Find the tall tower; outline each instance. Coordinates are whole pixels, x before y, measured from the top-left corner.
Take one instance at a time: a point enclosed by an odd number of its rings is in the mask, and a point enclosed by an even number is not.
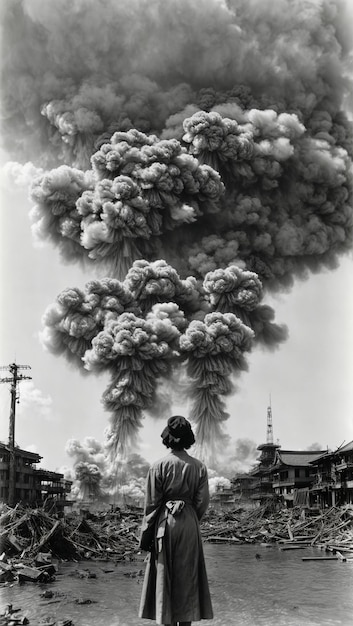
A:
[[[273,464],[276,454],[276,450],[281,446],[278,444],[274,444],[273,439],[272,411],[271,400],[271,396],[269,405],[267,409],[267,430],[266,443],[260,445],[256,448],[261,451],[261,455],[258,458],[260,465],[264,467],[268,467]]]
[[[270,397],[270,403],[267,409],[267,438],[266,440],[267,444],[273,444],[273,434],[272,417],[271,396]]]

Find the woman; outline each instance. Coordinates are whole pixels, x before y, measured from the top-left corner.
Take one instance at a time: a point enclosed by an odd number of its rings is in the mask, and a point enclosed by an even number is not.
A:
[[[152,466],[148,472],[146,490],[145,506],[140,545],[143,550],[151,550],[147,564],[140,606],[139,617],[155,620],[157,624],[169,625],[190,626],[192,621],[213,618],[213,614],[206,572],[199,526],[199,521],[207,509],[209,501],[208,479],[206,466],[185,451],[196,441],[190,424],[183,416],[172,416],[161,435],[164,445],[172,451]]]

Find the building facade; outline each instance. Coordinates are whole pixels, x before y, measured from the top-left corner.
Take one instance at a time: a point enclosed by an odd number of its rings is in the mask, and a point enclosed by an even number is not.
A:
[[[65,480],[63,474],[42,469],[35,466],[43,459],[39,454],[28,451],[15,447],[15,468],[16,472],[15,483],[15,504],[20,502],[25,505],[40,505],[49,500],[55,501],[58,506],[63,506],[66,502],[67,495],[71,489],[71,481]],[[9,446],[0,442],[0,501],[8,504],[9,494],[10,454]]]
[[[329,506],[339,506],[343,504],[353,504],[353,441],[352,441],[333,452],[328,452],[316,459],[312,464],[315,471],[315,477],[311,489],[312,497],[318,505],[322,507]]]
[[[297,491],[307,490],[310,488],[315,478],[315,470],[311,462],[326,452],[324,451],[304,451],[282,450],[277,450],[274,463],[270,469],[270,473],[272,478],[272,488],[276,497],[286,502],[290,507],[296,500]]]
[[[261,453],[257,460],[260,462],[249,472],[252,479],[250,483],[250,499],[261,504],[274,499],[274,494],[272,482],[273,481],[271,469],[275,462],[276,456],[276,452],[280,449],[280,445],[272,442],[268,442],[264,444],[260,444],[257,448]]]
[[[266,504],[270,506],[285,506],[290,507],[298,505],[305,506],[313,506],[317,504],[321,504],[312,492],[313,486],[317,480],[317,468],[315,463],[321,459],[327,464],[328,452],[320,450],[308,451],[282,450],[278,444],[263,444],[257,448],[261,451],[258,464],[247,474],[240,474],[231,480],[237,501],[247,499],[257,505]],[[349,477],[349,463],[346,459],[341,470]],[[332,471],[330,467],[326,473]]]

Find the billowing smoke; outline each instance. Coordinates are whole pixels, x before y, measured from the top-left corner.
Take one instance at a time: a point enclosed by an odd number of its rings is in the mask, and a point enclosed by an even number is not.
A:
[[[144,498],[145,480],[149,464],[138,453],[132,453],[115,459],[114,464],[106,446],[92,437],[87,437],[81,442],[76,439],[70,439],[66,445],[66,452],[73,461],[73,469],[65,471],[66,477],[73,481],[71,496],[84,501],[126,503],[142,503]]]
[[[149,463],[138,453],[119,455],[112,461],[109,448],[92,437],[85,437],[82,443],[76,439],[69,439],[66,445],[66,452],[73,462],[73,468],[64,467],[59,470],[64,473],[65,477],[73,482],[70,497],[78,500],[95,502],[101,504],[105,503],[128,504],[132,503],[142,505],[145,497],[145,484]],[[222,454],[207,471],[211,496],[220,488],[231,488],[231,480],[237,472],[247,471],[254,465],[258,453],[255,443],[248,439],[227,440],[223,437]]]
[[[229,479],[223,476],[217,475],[216,471],[208,469],[208,476],[209,488],[210,496],[213,496],[218,490],[227,489],[231,489],[231,483]]]
[[[208,471],[209,486],[211,495],[215,494],[218,490],[229,489],[232,487],[231,479],[238,473],[248,472],[256,463],[258,456],[257,444],[252,440],[245,438],[240,438],[233,441],[229,439],[224,441],[222,447],[222,454],[218,455],[217,460]]]
[[[223,443],[222,450],[222,454],[218,456],[216,461],[212,464],[212,469],[217,475],[221,475],[229,479],[239,472],[248,472],[256,463],[259,453],[257,449],[257,444],[253,441],[247,438],[239,438],[235,440],[228,438]]]
[[[233,392],[233,378],[247,367],[245,355],[257,340],[264,342],[264,337],[274,336],[277,342],[285,337],[285,330],[270,320],[263,321],[260,332],[256,332],[261,310],[262,286],[255,273],[230,266],[229,271],[234,278],[233,283],[223,288],[225,301],[234,299],[239,316],[232,312],[221,312],[226,309],[232,311],[232,305],[222,307],[219,298],[209,296],[216,290],[213,273],[206,274],[204,282],[198,282],[192,277],[181,279],[175,269],[162,260],[151,262],[135,261],[123,281],[108,279],[90,281],[83,290],[75,288],[63,291],[48,309],[44,317],[45,329],[41,338],[48,349],[57,354],[62,354],[86,370],[94,372],[109,371],[112,380],[103,395],[103,405],[111,415],[108,446],[113,451],[123,452],[135,439],[140,427],[143,412],[161,404],[158,393],[163,380],[170,381],[183,366],[189,376],[189,385],[183,389],[192,402],[191,417],[196,426],[197,437],[200,448],[214,455],[224,436],[221,423],[228,417],[221,398]],[[262,333],[263,326],[268,329],[267,334]],[[244,311],[244,322],[240,319]]]
[[[44,315],[44,341],[48,348],[92,372],[109,371],[112,380],[103,395],[104,406],[111,414],[109,442],[112,451],[123,448],[134,439],[142,423],[142,413],[160,405],[163,382],[180,378],[180,369],[188,373],[191,414],[201,447],[215,453],[218,443],[224,441],[225,397],[235,390],[236,377],[247,368],[246,353],[260,345],[272,349],[286,338],[286,329],[274,321],[274,311],[264,301],[267,292],[290,288],[296,279],[326,267],[336,267],[340,255],[351,249],[353,228],[352,191],[352,126],[345,112],[350,95],[350,20],[348,3],[338,0],[202,0],[196,4],[191,0],[104,2],[63,0],[50,6],[42,0],[6,0],[3,16],[3,145],[13,159],[32,160],[34,176],[31,188],[33,229],[37,235],[57,247],[65,261],[78,262],[101,278],[62,292]]]
[[[107,459],[101,444],[91,437],[86,437],[82,443],[75,439],[71,439],[67,442],[65,450],[68,455],[73,459],[73,477],[74,481],[72,493],[76,495],[78,499],[85,500],[93,500],[102,499],[104,495],[104,477],[106,473]]]
[[[108,271],[123,278],[133,261],[139,258],[156,258],[161,252],[160,237],[166,231],[172,231],[182,225],[196,221],[197,215],[217,211],[217,205],[224,188],[218,173],[207,165],[200,165],[197,159],[189,154],[176,139],[160,140],[154,135],[149,136],[134,129],[127,132],[117,132],[92,157],[92,170],[84,171],[63,165],[35,179],[31,194],[35,204],[33,215],[36,230],[59,246],[63,254],[72,258],[87,258],[98,263],[102,262]]]
[[[114,481],[115,487],[112,492],[121,504],[128,504],[133,503],[142,506],[145,498],[145,491],[146,477],[149,466],[148,462],[138,453],[131,453],[125,457],[119,459],[115,464],[115,472]]]
[[[306,450],[310,451],[314,451],[326,449],[323,446],[318,443],[314,442],[316,443],[309,444],[311,445],[307,447]]]

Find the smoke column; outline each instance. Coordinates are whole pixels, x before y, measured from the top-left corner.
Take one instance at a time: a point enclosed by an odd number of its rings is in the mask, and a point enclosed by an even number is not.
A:
[[[77,439],[70,439],[66,445],[66,451],[69,456],[74,459],[74,481],[73,492],[77,492],[77,498],[84,500],[98,500],[102,498],[104,493],[104,478],[106,463],[106,457],[102,446],[93,437],[86,437],[82,444]]]
[[[352,247],[352,126],[345,112],[351,98],[349,6],[340,0],[202,0],[196,4],[190,0],[136,0],[122,1],[64,0],[50,4],[40,0],[8,0],[3,4],[2,144],[13,160],[32,161],[33,234],[55,245],[64,260],[97,270],[101,278],[62,292],[45,313],[43,339],[52,352],[62,354],[90,372],[108,370],[112,380],[103,396],[104,407],[111,413],[109,440],[112,452],[126,447],[140,429],[143,412],[158,404],[158,390],[182,368],[190,378],[191,416],[204,451],[222,440],[227,415],[222,398],[234,391],[234,380],[246,367],[246,353],[260,344],[270,349],[286,339],[286,327],[276,324],[274,311],[262,301],[266,293],[290,288],[296,279],[338,264],[339,256]]]
[[[92,437],[86,437],[82,443],[75,439],[70,439],[66,445],[66,452],[73,460],[74,468],[67,473],[68,479],[73,480],[72,494],[80,500],[106,502],[117,499],[124,501],[128,500],[143,502],[144,494],[145,479],[149,465],[138,453],[132,453],[116,460],[112,464],[104,446]]]

